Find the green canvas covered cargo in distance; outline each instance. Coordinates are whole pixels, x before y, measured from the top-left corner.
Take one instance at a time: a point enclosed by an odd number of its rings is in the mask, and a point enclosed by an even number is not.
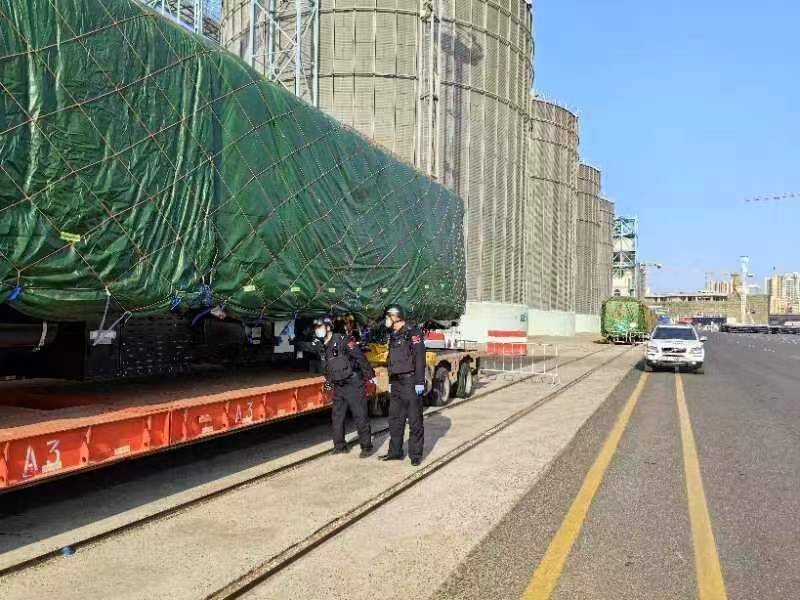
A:
[[[375,318],[390,301],[412,307],[419,319],[456,319],[464,312],[465,292],[462,203],[457,196],[351,130],[263,78],[233,55],[131,0],[28,0],[0,4],[0,301],[33,318],[66,321],[97,319],[110,295],[113,310],[147,315],[219,305],[239,319],[307,317],[334,310]]]
[[[627,297],[611,297],[603,303],[601,315],[601,330],[605,339],[616,342],[632,342],[644,340],[655,326],[655,316],[652,310],[641,301],[635,298]]]

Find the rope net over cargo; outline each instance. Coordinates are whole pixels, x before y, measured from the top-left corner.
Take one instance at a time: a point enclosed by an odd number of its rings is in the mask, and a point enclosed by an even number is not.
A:
[[[403,303],[424,319],[453,319],[463,312],[465,297],[462,204],[458,197],[353,131],[258,75],[234,55],[132,0],[31,0],[0,5],[0,298],[27,315],[49,320],[83,320],[102,314],[109,296],[117,309],[140,315],[215,305],[240,318],[312,316],[331,309],[375,317],[387,302]]]

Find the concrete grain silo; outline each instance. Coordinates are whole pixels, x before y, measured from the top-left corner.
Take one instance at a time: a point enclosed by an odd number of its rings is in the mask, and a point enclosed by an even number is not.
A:
[[[483,339],[488,329],[527,330],[528,287],[526,283],[524,139],[532,77],[532,17],[530,0],[229,0],[224,3],[222,44],[251,63],[253,67],[362,133],[457,192],[465,203],[466,260],[468,305],[462,335],[471,339]]]
[[[599,331],[600,296],[598,286],[597,265],[598,261],[597,254],[599,237],[601,174],[599,170],[587,164],[580,164],[578,174],[578,189],[576,243],[576,325],[577,331]]]
[[[613,261],[613,254],[614,204],[606,198],[600,198],[599,205],[599,230],[597,252],[597,287],[600,304],[612,295]]]
[[[527,178],[526,209],[526,226],[528,237],[526,262],[527,266],[529,291],[529,329],[532,334],[568,335],[574,332],[576,268],[576,228],[579,155],[578,119],[572,112],[549,101],[536,98],[531,100],[530,113],[531,117],[527,130],[526,174]]]

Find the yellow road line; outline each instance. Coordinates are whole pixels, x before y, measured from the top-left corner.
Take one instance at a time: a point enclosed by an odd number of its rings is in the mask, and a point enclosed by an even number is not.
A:
[[[523,595],[521,600],[544,600],[549,599],[560,577],[567,558],[581,530],[592,501],[602,481],[630,419],[637,402],[645,387],[649,373],[643,373],[636,387],[630,396],[595,461],[589,471],[578,493],[555,536],[552,540],[527,589]]]
[[[699,600],[726,600],[727,597],[716,544],[714,539],[708,507],[704,491],[695,442],[685,397],[683,382],[680,374],[676,372],[676,394],[680,423],[689,511],[692,533]]]

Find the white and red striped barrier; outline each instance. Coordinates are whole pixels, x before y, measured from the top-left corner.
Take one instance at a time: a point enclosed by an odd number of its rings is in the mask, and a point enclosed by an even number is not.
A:
[[[527,354],[527,330],[488,330],[488,336],[487,351],[494,354],[511,355],[523,355]]]

